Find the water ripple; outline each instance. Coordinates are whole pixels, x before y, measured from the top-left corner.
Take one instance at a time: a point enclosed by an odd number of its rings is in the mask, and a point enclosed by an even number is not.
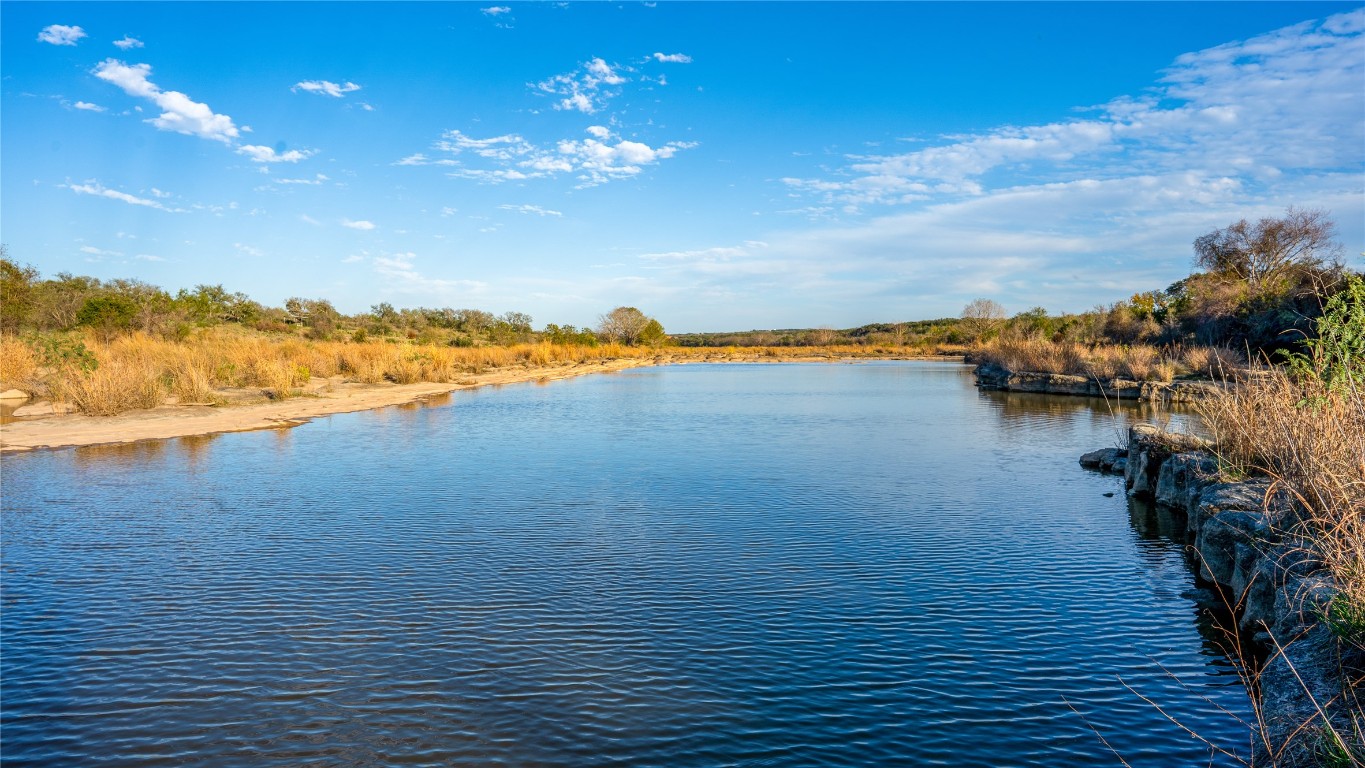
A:
[[[445,405],[334,416],[290,431],[238,434],[155,450],[87,450],[4,457],[2,754],[7,765],[819,766],[906,765],[999,766],[1117,765],[1097,731],[1133,766],[1225,765],[1138,696],[1147,696],[1202,735],[1240,746],[1247,738],[1220,706],[1245,717],[1248,705],[1189,596],[1194,584],[1177,545],[1139,529],[1113,479],[1077,470],[1075,456],[1112,441],[1122,422],[1082,401],[977,392],[953,364],[881,364],[852,366],[690,366],[458,394]]]

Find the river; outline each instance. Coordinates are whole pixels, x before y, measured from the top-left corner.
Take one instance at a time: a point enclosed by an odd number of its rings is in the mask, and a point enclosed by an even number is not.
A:
[[[1205,613],[1179,545],[1155,532],[1149,512],[1128,504],[1119,479],[1080,469],[1080,453],[1117,444],[1128,421],[1152,415],[1085,399],[978,391],[961,363],[876,362],[855,364],[682,365],[460,392],[425,403],[328,417],[291,429],[4,456],[3,468],[3,612],[0,617],[3,756],[6,766],[34,765],[1005,766],[1226,765],[1167,715],[1218,744],[1244,749],[1249,703]]]

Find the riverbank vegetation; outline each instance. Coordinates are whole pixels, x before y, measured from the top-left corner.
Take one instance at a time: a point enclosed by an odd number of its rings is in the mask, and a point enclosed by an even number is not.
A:
[[[1219,397],[1199,403],[1197,408],[1211,437],[1223,473],[1231,477],[1262,475],[1272,478],[1277,490],[1291,496],[1303,514],[1299,523],[1316,559],[1334,575],[1341,590],[1341,607],[1329,618],[1344,637],[1365,650],[1365,281],[1355,278],[1328,303],[1305,353],[1294,354],[1285,367],[1258,366],[1257,374]]]

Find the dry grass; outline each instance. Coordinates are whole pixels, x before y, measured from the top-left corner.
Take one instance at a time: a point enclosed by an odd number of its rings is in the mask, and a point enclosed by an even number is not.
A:
[[[1302,532],[1308,534],[1314,556],[1332,573],[1349,609],[1365,617],[1365,398],[1358,384],[1331,391],[1316,377],[1297,381],[1280,369],[1266,369],[1218,397],[1195,404],[1215,442],[1218,459],[1228,473],[1235,475],[1263,474],[1272,478],[1277,488],[1299,502],[1303,511]]]
[[[82,339],[100,365],[92,372],[68,365],[55,370],[42,369],[28,343],[7,337],[0,346],[0,382],[32,391],[48,390],[53,397],[75,401],[83,412],[107,415],[163,401],[167,388],[182,403],[220,402],[214,391],[227,388],[257,388],[273,399],[293,397],[312,379],[338,377],[366,384],[460,383],[472,375],[499,369],[568,366],[619,359],[662,359],[683,361],[824,359],[893,357],[907,354],[904,348],[892,346],[861,346],[733,348],[628,347],[617,344],[591,346],[545,343],[462,348],[380,340],[364,342],[320,341],[220,329],[204,330],[180,342],[136,333],[106,342],[90,334]],[[151,398],[149,381],[158,381],[160,396]],[[123,396],[115,395],[119,385],[130,390]]]
[[[67,369],[59,373],[51,388],[54,399],[71,402],[81,413],[94,416],[110,416],[136,409],[153,408],[165,402],[166,392],[159,370],[144,363],[126,360],[114,360],[100,365],[96,370],[87,372],[76,369]]]
[[[202,404],[219,402],[212,385],[212,368],[205,363],[193,360],[182,360],[172,369],[171,392],[180,404]]]
[[[1045,340],[1027,339],[1023,340],[996,340],[980,346],[973,352],[981,362],[993,363],[1012,371],[1068,374],[1103,380],[1122,378],[1140,381],[1170,381],[1179,376],[1190,374],[1219,377],[1228,375],[1244,366],[1240,356],[1227,350],[1214,348],[1171,349],[1165,350],[1146,345],[1116,346],[1088,346],[1073,342],[1053,342]]]
[[[37,387],[39,363],[38,358],[27,344],[17,338],[9,336],[0,336],[0,389],[16,388],[32,393]]]

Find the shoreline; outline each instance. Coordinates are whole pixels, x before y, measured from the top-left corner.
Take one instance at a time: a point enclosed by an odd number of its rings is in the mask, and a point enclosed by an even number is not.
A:
[[[293,427],[323,416],[369,410],[405,404],[448,393],[493,385],[556,381],[585,375],[672,364],[715,363],[863,362],[869,360],[923,360],[962,362],[961,356],[796,357],[777,358],[719,353],[700,357],[664,355],[542,367],[494,369],[482,374],[471,374],[457,383],[420,382],[413,384],[354,384],[336,380],[327,382],[324,390],[282,400],[236,405],[163,405],[153,409],[132,411],[115,416],[88,416],[69,413],[15,418],[0,426],[0,455],[71,448]]]

